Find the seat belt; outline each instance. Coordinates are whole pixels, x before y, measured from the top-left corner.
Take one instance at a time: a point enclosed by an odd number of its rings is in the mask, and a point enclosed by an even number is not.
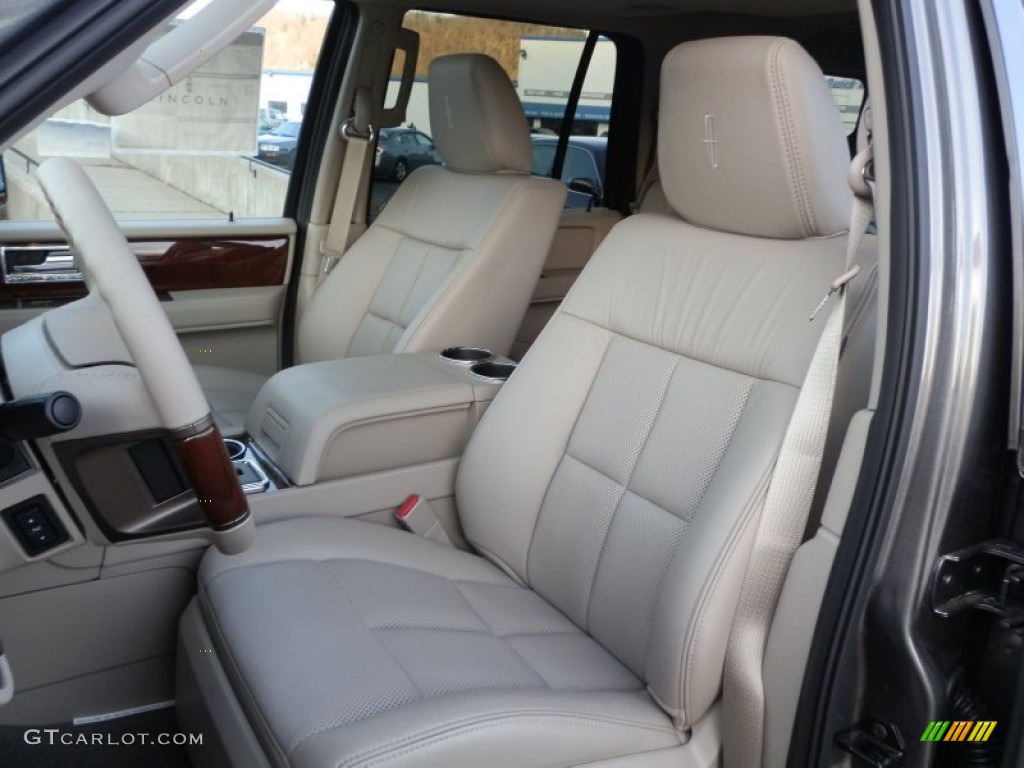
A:
[[[659,178],[659,174],[657,150],[657,142],[653,140],[648,155],[645,172],[636,196],[635,200],[629,204],[629,211],[631,215],[638,213],[643,205],[650,190]],[[657,136],[657,119],[654,120],[654,135]]]
[[[356,87],[353,103],[353,115],[343,123],[340,130],[342,138],[347,144],[329,225],[325,238],[320,245],[321,263],[317,279],[317,287],[321,284],[347,250],[352,232],[357,228],[362,228],[366,221],[365,212],[357,204],[363,172],[370,147],[375,137],[373,128],[370,122],[371,106],[371,92],[367,86]]]
[[[835,280],[811,317],[812,322],[834,294],[839,294],[817,346],[785,434],[760,517],[727,644],[723,677],[723,767],[728,768],[759,768],[762,764],[765,710],[762,665],[770,626],[792,557],[801,544],[822,461],[836,382],[845,312],[846,286],[860,271],[854,260],[873,217],[872,149],[870,145],[851,162],[850,178],[854,196],[844,274]]]
[[[646,172],[642,181],[637,195],[637,199],[629,205],[630,214],[634,214],[639,213],[651,189],[658,180],[658,173],[657,158],[654,157]]]

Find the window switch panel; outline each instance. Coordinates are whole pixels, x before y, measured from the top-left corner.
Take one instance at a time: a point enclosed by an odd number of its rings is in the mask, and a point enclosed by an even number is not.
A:
[[[59,521],[48,499],[43,495],[38,495],[3,510],[2,515],[7,525],[29,556],[36,556],[68,540],[68,534]]]

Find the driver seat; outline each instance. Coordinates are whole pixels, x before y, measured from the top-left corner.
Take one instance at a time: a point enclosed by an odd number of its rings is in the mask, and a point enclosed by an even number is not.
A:
[[[563,304],[483,418],[462,460],[455,493],[471,554],[392,528],[338,517],[302,518],[260,526],[251,550],[231,557],[210,550],[199,568],[199,593],[180,623],[178,708],[184,729],[219,734],[206,764],[298,766],[581,766],[633,755],[620,766],[711,766],[719,762],[718,706],[726,644],[762,504],[776,456],[824,322],[808,323],[808,316],[843,267],[850,199],[844,131],[819,67],[797,43],[783,38],[756,37],[690,42],[673,49],[663,64],[659,158],[671,215],[635,215],[613,228]],[[715,153],[706,144],[707,116],[714,120]]]

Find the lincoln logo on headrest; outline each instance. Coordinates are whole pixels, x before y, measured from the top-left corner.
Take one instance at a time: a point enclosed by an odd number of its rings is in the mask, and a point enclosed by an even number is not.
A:
[[[444,99],[445,113],[449,132],[450,131],[454,131],[455,129],[449,95],[445,93]]]
[[[714,115],[709,114],[704,116],[704,126],[705,138],[703,142],[706,148],[709,166],[713,169],[718,168],[718,142],[715,135],[715,130]]]

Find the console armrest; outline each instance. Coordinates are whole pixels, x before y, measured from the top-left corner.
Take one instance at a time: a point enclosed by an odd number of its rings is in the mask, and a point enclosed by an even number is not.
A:
[[[258,445],[297,486],[460,456],[481,414],[501,384],[473,377],[466,367],[445,362],[434,353],[391,354],[300,365],[277,373],[262,388],[249,412],[246,428]]]

